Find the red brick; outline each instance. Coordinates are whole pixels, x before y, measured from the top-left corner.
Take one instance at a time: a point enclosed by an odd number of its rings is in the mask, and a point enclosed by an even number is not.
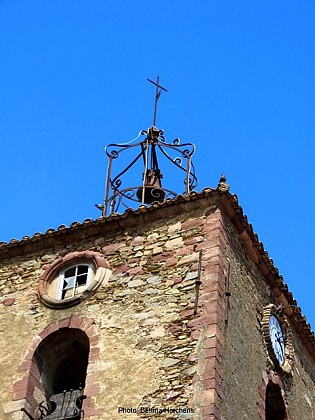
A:
[[[28,406],[32,407],[33,410],[38,408],[38,403],[33,396],[34,395],[27,395],[26,398],[25,398],[28,404]],[[30,411],[32,411],[31,409]]]
[[[217,250],[214,254],[211,252],[213,249],[216,249],[216,243],[211,239],[209,240],[205,240],[202,242],[198,243],[198,244],[195,249],[196,251],[205,250],[207,251],[203,253],[203,255],[218,255],[216,254]]]
[[[29,378],[27,387],[36,387],[40,389],[42,388],[42,385],[40,381],[40,377],[39,377],[35,375],[30,375]]]
[[[264,383],[264,386],[260,386],[258,390],[259,392],[259,394],[264,401],[266,393],[266,387]]]
[[[183,282],[183,278],[182,277],[178,277],[173,280],[173,284],[178,284],[182,282]]]
[[[206,222],[204,225],[204,229],[210,230],[217,229],[223,229],[223,225],[222,221],[221,216],[220,214],[210,214],[210,215],[206,217]]]
[[[210,356],[209,357],[205,356],[205,368],[204,373],[213,369],[214,368],[219,368],[220,364],[216,357]],[[209,349],[204,352],[210,351],[210,349]]]
[[[24,378],[24,379],[18,381],[14,383],[13,388],[13,392],[21,391],[22,390],[26,390],[28,386],[28,378]]]
[[[94,320],[87,318],[83,318],[81,323],[80,325],[80,329],[84,331],[86,331],[94,322]]]
[[[217,393],[215,389],[209,389],[207,390],[203,390],[202,393],[202,405],[205,406],[209,406],[216,403],[218,401],[218,397]]]
[[[212,324],[214,325],[209,325],[206,330],[206,337],[208,338],[212,337],[216,337],[220,342],[223,346],[224,344],[224,337],[222,332],[218,325]]]
[[[79,328],[82,322],[83,318],[77,315],[72,315],[71,318],[69,326],[69,328]]]
[[[204,407],[203,408],[203,412],[202,419],[205,420],[223,420],[223,418],[215,405],[210,405],[212,406]]]
[[[100,349],[97,347],[93,347],[95,348],[92,348],[89,354],[89,362],[98,360],[100,356]]]
[[[167,332],[171,334],[176,335],[182,332],[183,328],[182,325],[178,325],[174,324],[176,325],[170,325],[167,330]]]
[[[212,379],[207,379],[202,381],[202,385],[203,389],[207,390],[208,389],[215,389],[218,385],[216,380],[214,379],[216,378],[210,378]]]
[[[110,244],[103,247],[102,250],[102,251],[105,255],[109,253],[113,253],[118,251],[120,249],[126,246],[126,244],[124,243],[113,243],[115,244]]]
[[[123,273],[126,273],[130,268],[130,266],[128,265],[125,265],[121,266],[114,270],[113,273],[115,275]]]
[[[12,399],[14,401],[23,400],[25,398],[26,394],[26,390],[21,390],[23,391],[18,391],[14,392]]]
[[[37,379],[37,381],[40,381],[41,379],[40,373],[36,364],[34,363],[32,363],[32,365],[29,371],[30,378],[32,378],[32,377]]]
[[[218,366],[214,368],[215,367],[209,367],[206,365],[202,376],[203,378],[203,380],[210,379],[214,378],[218,383],[221,383],[223,375],[222,369],[218,367]]]
[[[182,230],[185,230],[197,228],[204,225],[205,223],[205,221],[201,219],[189,219],[182,223]]]
[[[211,293],[216,292],[218,292],[222,299],[223,295],[224,297],[224,292],[225,288],[222,284],[218,282],[218,278],[215,279],[210,275],[207,276],[203,276],[202,279],[202,285],[207,292]]]
[[[71,318],[72,317],[66,317],[59,319],[59,329],[64,328],[68,328],[70,324]]]
[[[203,255],[203,263],[205,263],[205,267],[204,274],[215,273],[217,273],[221,271],[221,268],[219,264],[215,261],[208,261],[212,259],[212,257],[208,257],[205,255]]]
[[[184,239],[184,244],[185,246],[190,245],[195,245],[203,241],[204,241],[204,237],[202,236],[194,236],[194,237],[186,239],[185,241]]]
[[[166,261],[166,266],[168,267],[172,267],[177,265],[178,259],[176,258],[171,258]]]
[[[222,355],[223,347],[220,341],[215,337],[209,337],[211,338],[206,338],[204,341],[204,347],[207,351],[207,349],[212,349],[212,348],[216,349],[216,350],[220,356]]]
[[[89,417],[91,417],[104,414],[105,413],[105,409],[100,408],[96,409],[91,408],[93,409],[86,408],[88,409],[84,409],[84,414],[86,419],[88,420]]]
[[[89,337],[90,345],[91,347],[97,345],[99,343],[100,339],[100,334],[96,333],[98,334],[92,335],[94,336]]]
[[[92,383],[94,384],[89,384],[86,386],[84,391],[87,397],[92,396],[99,395],[101,391],[100,390],[100,385],[98,384]]]
[[[224,311],[220,301],[216,300],[212,300],[214,301],[210,301],[205,303],[204,302],[203,309],[205,315],[210,314],[216,313],[218,314],[220,318],[224,319]]]
[[[181,310],[180,315],[181,319],[183,319],[191,317],[194,313],[194,309],[186,309],[182,311]]]
[[[190,320],[187,324],[188,327],[192,327],[197,328],[203,326],[211,325],[214,324],[218,324],[220,323],[220,319],[217,313],[213,313],[203,316],[201,316],[192,320]]]
[[[58,330],[59,328],[59,322],[57,321],[51,324],[42,331],[39,335],[39,336],[42,340],[52,333]]]
[[[33,341],[32,339],[32,343],[30,348],[33,352],[34,353],[38,346],[42,341],[42,340],[38,335]]]
[[[212,241],[212,244],[218,244],[220,239],[221,238],[223,234],[222,230],[218,228],[210,230],[209,231],[206,227],[204,230],[204,231],[206,234],[206,239]]]
[[[211,358],[215,358],[219,364],[222,360],[222,357],[217,348],[209,348],[204,350],[205,357],[206,359]]]
[[[140,273],[143,272],[143,267],[141,266],[138,266],[134,267],[128,270],[128,274],[131,275],[135,275]]]
[[[186,246],[176,252],[176,256],[182,257],[184,256],[191,255],[194,251],[194,246],[192,245],[188,246]]]
[[[213,403],[211,404],[203,405],[202,410],[203,415],[202,418],[204,420],[217,420],[222,419],[222,418],[215,404]]]
[[[94,336],[98,334],[98,330],[95,324],[92,325],[90,325],[86,330],[85,328],[85,333],[90,337]]]
[[[216,301],[216,302],[221,300],[223,296],[223,294],[221,291],[221,287],[220,290],[217,289],[213,291],[210,292],[212,293],[207,293],[205,297],[202,300],[200,297],[199,301],[204,302],[209,302]]]
[[[10,306],[14,304],[15,300],[14,298],[8,298],[4,300],[3,299],[2,304],[5,306]]]
[[[17,370],[19,371],[17,372],[28,371],[32,365],[32,360],[26,360],[24,361],[19,365]]]
[[[34,351],[32,350],[28,352],[24,358],[25,361],[32,361],[34,356]]]
[[[192,341],[193,340],[198,340],[201,334],[199,331],[195,330],[193,330],[190,337]]]

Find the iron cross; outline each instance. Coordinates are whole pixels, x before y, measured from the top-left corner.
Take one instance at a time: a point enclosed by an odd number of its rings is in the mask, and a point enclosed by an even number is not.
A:
[[[160,96],[162,92],[163,91],[168,92],[165,88],[158,84],[160,79],[158,75],[157,77],[157,81],[155,82],[149,79],[147,79],[148,81],[156,86],[155,102],[154,107],[154,111],[153,126],[155,126],[156,122],[156,121],[157,103]]]

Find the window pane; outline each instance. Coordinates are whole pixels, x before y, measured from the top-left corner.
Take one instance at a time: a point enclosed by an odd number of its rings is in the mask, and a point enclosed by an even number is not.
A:
[[[62,282],[60,294],[61,299],[72,297],[83,292],[86,288],[89,276],[92,272],[91,266],[87,264],[78,264],[67,269],[61,272],[61,276]]]
[[[77,284],[78,286],[85,285],[87,281],[87,274],[80,274],[82,275],[78,275],[77,278]]]
[[[79,265],[78,268],[77,274],[79,275],[84,273],[88,273],[88,268],[90,268],[86,265]]]
[[[64,276],[66,277],[70,277],[75,276],[75,271],[76,267],[73,267],[69,269],[65,271],[65,272]]]
[[[65,278],[64,283],[63,290],[65,290],[73,288],[75,284],[75,276],[71,277]]]

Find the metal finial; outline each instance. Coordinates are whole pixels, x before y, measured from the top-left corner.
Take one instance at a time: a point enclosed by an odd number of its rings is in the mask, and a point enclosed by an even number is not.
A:
[[[175,197],[178,193],[168,188],[162,187],[162,181],[163,175],[159,165],[160,158],[163,158],[163,165],[170,163],[180,171],[182,171],[184,176],[183,182],[185,187],[183,194],[189,194],[197,185],[197,179],[195,173],[192,157],[195,151],[195,146],[191,143],[185,143],[181,144],[179,138],[175,139],[172,143],[168,143],[163,135],[164,131],[159,129],[155,126],[156,120],[157,103],[162,91],[169,92],[159,84],[159,76],[156,83],[147,78],[148,81],[156,86],[154,113],[153,125],[146,130],[142,130],[137,137],[129,142],[120,144],[114,143],[107,145],[105,150],[108,160],[104,204],[96,204],[97,208],[102,211],[103,216],[119,212],[126,208],[130,208],[140,205],[150,205],[156,202],[160,203],[169,198]],[[130,160],[126,165],[119,163],[117,166],[113,163],[126,151],[130,151]],[[178,177],[174,175],[166,180],[169,186],[174,185]],[[133,181],[137,179],[142,171],[142,182],[140,186],[137,181],[136,185],[132,185]],[[141,140],[137,141],[140,136],[146,136]]]
[[[147,79],[148,81],[156,86],[155,101],[154,105],[154,109],[153,126],[157,125],[156,124],[156,121],[157,105],[158,100],[162,92],[163,91],[167,92],[169,91],[160,85],[159,86],[159,81],[160,79],[158,75],[157,77],[157,81],[155,82],[149,79]]]
[[[162,131],[153,126],[146,130],[141,131],[141,135],[145,136],[144,139],[136,143],[117,144],[113,143],[106,146],[105,150],[108,160],[104,205],[96,205],[102,212],[105,217],[110,214],[120,212],[124,208],[131,208],[141,204],[152,204],[154,201],[161,202],[168,198],[174,197],[179,194],[168,188],[162,187],[161,180],[163,176],[158,164],[158,156],[164,160],[164,164],[169,163],[183,173],[185,190],[182,194],[188,194],[196,187],[197,183],[192,157],[195,151],[195,146],[191,143],[185,143],[181,144],[179,138],[170,143],[166,142]],[[125,166],[114,165],[118,158],[129,150],[130,163]],[[139,174],[139,166],[142,167],[142,183],[134,185],[132,180],[138,179]],[[143,160],[143,166],[140,164]]]

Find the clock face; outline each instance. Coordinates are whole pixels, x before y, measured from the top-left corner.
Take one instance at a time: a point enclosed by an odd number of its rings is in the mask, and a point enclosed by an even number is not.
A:
[[[280,325],[277,318],[274,315],[270,315],[269,324],[270,337],[274,353],[281,367],[285,360],[285,347],[283,333]]]

